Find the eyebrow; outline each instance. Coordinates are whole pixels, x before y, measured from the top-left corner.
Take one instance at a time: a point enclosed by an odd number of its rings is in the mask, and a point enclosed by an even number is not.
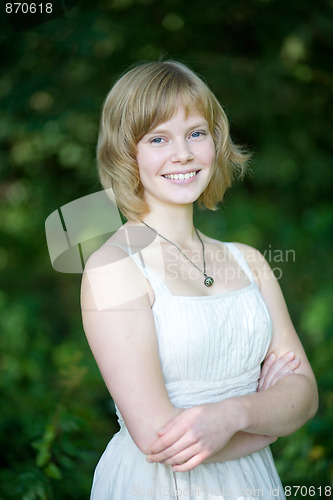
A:
[[[151,131],[147,132],[146,136],[147,135],[163,134],[168,133],[172,130],[168,129],[160,129],[158,125],[156,128]],[[206,122],[200,122],[189,127],[188,128],[186,131],[187,134],[190,130],[191,130],[199,128],[209,127],[208,122],[204,121]]]

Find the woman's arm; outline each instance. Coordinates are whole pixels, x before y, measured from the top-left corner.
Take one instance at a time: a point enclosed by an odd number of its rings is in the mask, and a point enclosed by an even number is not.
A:
[[[259,286],[270,313],[273,325],[273,338],[269,351],[274,352],[278,358],[291,350],[301,363],[292,376],[280,379],[266,390],[259,390],[257,393],[228,399],[223,401],[186,410],[173,419],[162,436],[149,447],[151,454],[150,459],[175,464],[174,470],[181,471],[190,470],[222,449],[233,435],[241,431],[274,437],[290,434],[300,427],[316,413],[318,404],[318,395],[314,376],[300,341],[291,322],[279,285],[267,263],[260,253],[244,245],[238,245],[246,258],[246,252],[251,251],[251,267],[258,280]]]
[[[236,459],[260,450],[276,441],[276,437],[239,431],[232,436],[223,448],[216,453],[207,457],[202,463],[211,463],[227,461]],[[274,385],[280,379],[293,373],[300,363],[299,359],[295,358],[292,353],[287,353],[283,356],[277,359],[274,353],[270,353],[266,358],[263,364],[260,377],[258,383],[257,391],[263,391]],[[166,464],[175,464],[175,456],[169,459],[162,460],[164,449],[161,453],[147,456],[148,461],[160,462]],[[161,438],[167,431],[173,427],[175,421],[171,420],[168,424],[164,426],[163,431],[159,430],[158,434]]]
[[[88,261],[82,281],[81,298],[83,325],[89,343],[106,385],[121,413],[134,441],[141,451],[146,453],[148,445],[157,437],[157,430],[179,412],[170,402],[166,389],[160,364],[154,321],[148,294],[146,278],[128,255],[117,247],[103,246]]]
[[[258,451],[275,442],[279,438],[271,436],[250,433],[241,431],[235,433],[225,446],[217,453],[208,457],[203,463],[221,462],[236,459]],[[300,362],[299,359],[294,357],[293,353],[287,353],[283,356],[277,359],[275,353],[270,353],[266,358],[263,364],[260,377],[258,383],[257,392],[265,390],[274,385],[279,380],[286,376],[293,374],[295,369],[299,367]]]
[[[227,443],[219,452],[206,458],[202,463],[214,463],[234,460],[246,456],[263,449],[275,442],[278,438],[270,436],[258,435],[240,431],[233,435],[231,439]],[[177,471],[176,466],[173,470]]]
[[[260,290],[271,316],[273,327],[273,337],[269,350],[273,352],[278,356],[287,351],[292,351],[300,361],[300,365],[294,372],[294,376],[284,378],[266,391],[261,391],[253,395],[248,395],[241,398],[235,398],[235,403],[241,412],[240,426],[243,431],[267,434],[273,436],[282,436],[290,434],[302,426],[307,421],[314,416],[318,408],[318,394],[314,375],[301,343],[290,318],[284,298],[277,280],[265,259],[259,252],[245,245],[238,245],[246,258],[249,252],[256,257],[251,260],[251,267],[254,275],[258,278]]]

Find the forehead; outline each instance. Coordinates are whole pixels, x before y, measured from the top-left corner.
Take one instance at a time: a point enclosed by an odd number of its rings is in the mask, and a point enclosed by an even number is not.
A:
[[[169,124],[171,127],[173,123],[183,122],[190,126],[196,122],[202,124],[208,123],[206,118],[199,108],[191,103],[190,106],[185,103],[181,101],[177,101],[174,106],[170,107],[162,113],[161,111],[155,115],[155,119],[149,128],[148,132],[153,130],[162,128],[165,125]]]
[[[190,123],[194,122],[207,123],[207,121],[203,115],[195,108],[190,109],[186,109],[183,105],[178,106],[170,116],[170,117],[165,120],[158,123],[155,128],[162,126],[167,123],[178,122]]]

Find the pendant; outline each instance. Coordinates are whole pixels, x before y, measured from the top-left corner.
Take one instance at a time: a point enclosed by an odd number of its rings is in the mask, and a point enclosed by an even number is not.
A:
[[[206,287],[209,287],[213,285],[214,281],[214,279],[213,278],[206,275],[205,278],[204,283]]]

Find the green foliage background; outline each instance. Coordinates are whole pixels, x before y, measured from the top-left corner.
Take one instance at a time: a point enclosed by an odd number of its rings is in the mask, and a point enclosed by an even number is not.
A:
[[[92,4],[86,0],[79,3],[54,1],[54,6],[68,12],[41,25],[28,18],[15,22],[2,12],[0,99],[1,172],[0,193],[0,260],[1,282],[0,300],[1,390],[0,445],[1,449],[0,500],[88,499],[94,466],[116,427],[112,403],[87,345],[82,328],[79,307],[80,275],[59,274],[51,268],[44,233],[45,218],[60,206],[85,195],[99,191],[94,158],[100,109],[110,85],[128,66],[140,60],[155,60],[161,56],[181,60],[203,75],[226,109],[236,142],[247,144],[254,153],[251,176],[229,192],[219,212],[196,212],[197,226],[216,239],[244,242],[259,248],[282,273],[280,281],[293,319],[316,374],[320,391],[320,409],[317,416],[297,433],[279,440],[273,448],[284,485],[315,486],[318,499],[321,487],[333,484],[332,448],[333,367],[332,312],[333,295],[331,258],[332,242],[332,59],[333,31],[332,0],[225,0],[208,2],[179,0],[97,0]],[[295,258],[277,262],[277,252],[293,249]]]

